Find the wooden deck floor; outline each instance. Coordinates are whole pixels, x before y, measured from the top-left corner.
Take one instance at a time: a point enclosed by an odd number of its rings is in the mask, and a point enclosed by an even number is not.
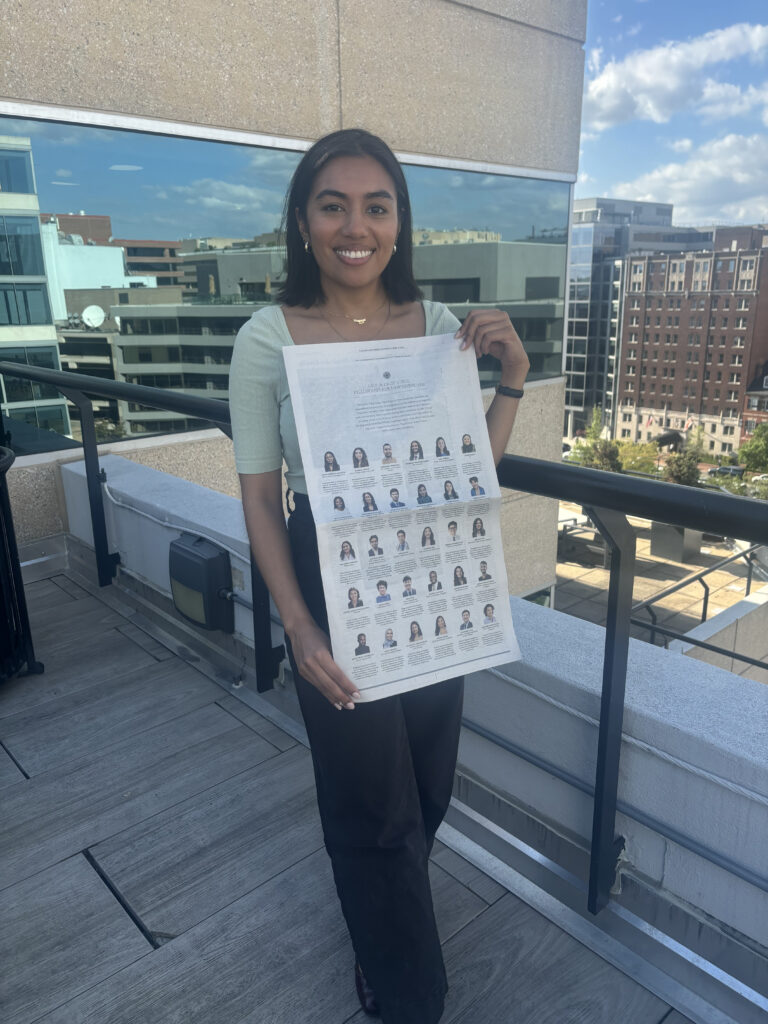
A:
[[[31,584],[27,590],[37,655],[46,665],[45,675],[15,679],[0,688],[0,797],[3,825],[0,840],[0,1016],[5,1024],[193,1024],[338,1024],[365,1021],[354,994],[351,951],[321,841],[309,755],[305,747],[184,662],[115,608],[65,575]],[[452,851],[438,843],[432,862],[433,890],[450,983],[444,1024],[685,1024],[682,1016],[570,937]]]

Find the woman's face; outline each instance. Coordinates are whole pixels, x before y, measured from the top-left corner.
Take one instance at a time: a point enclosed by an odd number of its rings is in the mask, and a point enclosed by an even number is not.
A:
[[[371,494],[368,492],[363,493],[363,500],[364,504],[369,505],[373,504],[373,499]]]
[[[445,484],[445,492],[449,494],[453,494],[453,485],[451,481],[446,481]]]
[[[354,448],[353,456],[356,461],[360,461],[362,459],[363,455],[362,449],[358,448]]]
[[[325,453],[325,462],[327,466],[332,466],[334,462],[334,457],[333,453],[329,451]]]
[[[337,510],[344,510],[344,503],[342,497],[338,497],[334,499],[334,505]]]
[[[481,518],[477,518],[474,522],[474,529],[479,530],[483,529],[483,522]]]
[[[463,569],[461,567],[457,566],[454,571],[455,579],[464,579]]]
[[[349,555],[351,552],[351,544],[347,541],[342,542],[342,553],[345,555]]]
[[[470,435],[466,434],[462,436],[462,441],[463,445],[470,445],[471,443],[471,439]]]
[[[437,619],[437,625],[439,629],[444,629],[446,626],[445,620],[442,616],[438,616]]]
[[[410,449],[412,454],[418,454],[419,450],[419,442],[414,440],[411,443]]]
[[[425,539],[430,540],[431,540],[433,535],[430,527],[425,527],[424,530],[424,535]]]
[[[349,600],[355,605],[359,599],[359,593],[357,589],[351,588],[349,591]]]
[[[419,628],[418,623],[412,621],[411,626],[411,636],[416,637],[419,633]]]
[[[427,493],[426,487],[424,484],[420,484],[419,486],[418,484],[418,495],[421,496],[425,496]]]
[[[445,450],[446,446],[446,444],[443,438],[439,437],[437,440],[437,446],[440,451],[441,451]]]
[[[492,619],[494,610],[493,605],[489,604],[485,606],[484,612],[485,616]]]
[[[389,262],[399,231],[399,221],[395,184],[383,166],[370,156],[342,156],[332,160],[319,171],[309,192],[305,220],[297,213],[300,229],[304,238],[310,242],[313,255],[318,265],[322,285],[327,294],[328,284],[343,289],[358,289],[377,282]]]

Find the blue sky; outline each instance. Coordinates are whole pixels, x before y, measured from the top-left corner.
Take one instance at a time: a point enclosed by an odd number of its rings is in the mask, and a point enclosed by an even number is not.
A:
[[[589,0],[588,26],[580,167],[576,197],[607,196],[675,203],[674,220],[681,224],[768,222],[768,0]]]

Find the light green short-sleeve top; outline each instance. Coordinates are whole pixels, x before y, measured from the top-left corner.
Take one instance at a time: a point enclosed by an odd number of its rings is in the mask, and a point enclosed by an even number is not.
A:
[[[240,330],[236,338],[230,369],[229,396],[236,465],[238,473],[262,473],[280,469],[285,460],[287,486],[295,491],[306,494],[306,485],[282,351],[283,347],[293,344],[281,307],[275,305],[261,308]],[[455,332],[461,324],[442,303],[423,301],[427,336]]]

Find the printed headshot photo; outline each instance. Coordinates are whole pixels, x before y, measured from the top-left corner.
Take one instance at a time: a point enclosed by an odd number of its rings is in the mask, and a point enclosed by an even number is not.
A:
[[[459,496],[455,489],[451,480],[446,480],[444,483],[444,500],[458,500]]]
[[[417,492],[417,504],[421,505],[432,503],[432,497],[428,494],[426,485],[423,483],[418,485]]]
[[[437,615],[435,623],[435,629],[434,633],[435,637],[448,635],[448,632],[445,620],[442,615]]]
[[[373,496],[370,492],[364,492],[362,496],[362,510],[364,513],[369,512],[375,512],[379,510]]]
[[[370,653],[370,649],[367,645],[367,641],[366,634],[360,633],[357,637],[357,646],[355,649],[355,656],[358,656]]]
[[[397,542],[395,546],[395,553],[402,553],[409,550],[409,545],[406,538],[406,533],[403,529],[397,530]]]
[[[355,551],[351,543],[347,540],[342,542],[340,552],[340,560],[344,562],[352,561],[356,560],[356,556]]]
[[[435,546],[436,542],[432,528],[429,526],[425,526],[422,533],[421,543],[421,547]]]
[[[458,532],[458,525],[456,521],[452,520],[448,523],[447,529],[448,531],[448,543],[456,543],[461,541],[461,537]]]
[[[352,463],[354,469],[360,468],[364,468],[369,466],[368,458],[364,450],[360,447],[356,447],[353,452]]]
[[[401,508],[405,507],[405,503],[400,500],[400,496],[398,488],[392,488],[389,493],[390,493],[390,508]]]
[[[472,534],[472,538],[475,539],[479,537],[485,537],[486,533],[482,518],[478,517],[473,521]]]
[[[429,571],[429,578],[428,591],[431,592],[443,590],[442,584],[439,580],[436,570]]]
[[[384,640],[381,646],[385,649],[389,649],[397,647],[397,642],[394,638],[392,629],[388,628],[385,632],[384,636]]]
[[[333,508],[335,512],[341,512],[346,511],[346,506],[343,497],[339,495],[333,497]]]
[[[383,550],[379,545],[379,540],[377,535],[371,535],[369,538],[369,542],[370,546],[368,552],[369,557],[383,556]]]
[[[435,453],[436,457],[446,457],[450,456],[450,452],[443,437],[439,436],[436,440],[435,447]]]
[[[484,615],[483,624],[486,625],[492,624],[497,622],[497,621],[494,615],[494,605],[489,603],[485,606],[484,611]]]
[[[413,621],[410,624],[410,629],[409,642],[414,642],[424,640],[423,635],[419,622]]]
[[[353,609],[363,607],[363,601],[360,596],[358,589],[354,587],[350,587],[348,591],[348,609]]]
[[[416,591],[413,587],[411,577],[407,575],[403,577],[403,590],[402,595],[404,598],[416,596]]]
[[[473,497],[482,495],[486,494],[484,488],[480,486],[477,476],[473,476],[469,478],[470,489],[470,493]]]
[[[468,609],[464,609],[461,614],[462,620],[459,628],[462,631],[473,629],[473,624],[470,617],[470,612]]]
[[[479,564],[480,572],[478,579],[480,581],[487,581],[492,580],[493,577],[487,572],[487,562],[482,560]]]
[[[472,441],[470,434],[464,434],[462,438],[462,443],[461,450],[462,454],[468,454],[476,452],[476,448]]]
[[[462,566],[458,565],[454,567],[453,582],[454,587],[466,586],[468,582],[465,576]]]
[[[410,450],[409,461],[414,461],[423,460],[424,456],[422,446],[418,440],[413,440],[410,445]]]
[[[393,455],[392,445],[389,443],[383,443],[382,450],[383,456],[381,461],[383,465],[396,464],[397,460]]]
[[[376,585],[378,593],[375,600],[377,604],[380,604],[391,601],[391,596],[388,592],[388,586],[386,580],[379,580]]]
[[[340,471],[340,467],[333,452],[331,451],[326,451],[324,455],[324,472],[333,472]]]

